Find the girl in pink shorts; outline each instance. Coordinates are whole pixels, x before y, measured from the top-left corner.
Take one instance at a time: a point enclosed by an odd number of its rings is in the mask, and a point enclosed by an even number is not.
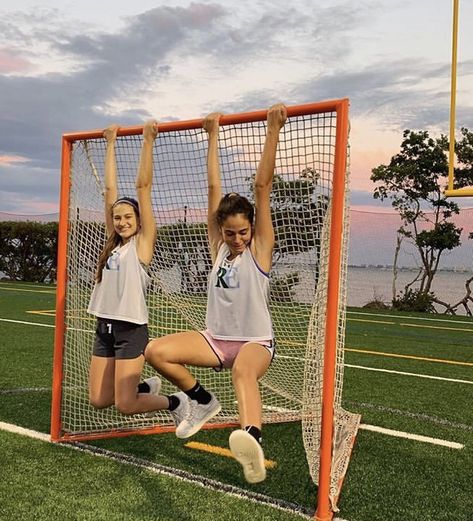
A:
[[[263,451],[261,446],[262,408],[259,382],[269,367],[274,354],[274,338],[269,306],[269,276],[275,239],[271,216],[270,197],[274,174],[276,154],[280,131],[287,117],[286,107],[279,103],[268,110],[265,143],[254,181],[255,208],[247,198],[235,193],[222,194],[218,153],[219,113],[212,113],[204,120],[203,125],[208,134],[207,179],[208,183],[208,213],[207,232],[213,267],[209,277],[206,323],[205,332],[189,331],[161,337],[150,342],[145,351],[146,360],[160,373],[182,390],[191,399],[188,413],[176,430],[176,436],[183,438],[191,436],[222,409],[215,396],[203,388],[186,367],[191,365],[218,369],[231,368],[241,428],[232,432],[229,439],[230,451],[242,466],[246,480],[252,483],[261,482],[266,476]]]
[[[209,345],[219,360],[220,364],[220,368],[215,368],[216,371],[220,371],[223,369],[231,369],[240,349],[248,342],[244,341],[220,340],[213,338],[208,330],[203,330],[201,333],[207,341]],[[258,343],[267,349],[271,357],[271,361],[273,360],[275,352],[275,342],[272,340],[266,340],[258,342]]]

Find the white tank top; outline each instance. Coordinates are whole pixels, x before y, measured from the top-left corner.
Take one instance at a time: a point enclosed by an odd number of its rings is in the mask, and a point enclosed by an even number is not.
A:
[[[249,247],[231,261],[226,260],[230,253],[228,246],[223,242],[218,252],[216,261],[209,276],[206,326],[212,336],[217,339],[228,340],[260,341],[273,339],[272,323],[269,310],[269,276],[258,267]]]
[[[146,303],[146,289],[150,279],[140,262],[137,254],[135,236],[124,246],[115,248],[111,253],[102,272],[102,281],[95,284],[87,311],[98,317],[125,321],[137,324],[148,324],[148,311]]]

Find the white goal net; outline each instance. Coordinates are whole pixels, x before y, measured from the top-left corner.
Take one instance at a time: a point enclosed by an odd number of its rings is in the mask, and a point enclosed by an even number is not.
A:
[[[272,209],[276,240],[271,278],[271,308],[277,347],[275,360],[261,382],[264,423],[302,420],[302,429],[311,475],[317,482],[324,361],[325,325],[328,298],[329,244],[331,236],[337,112],[330,110],[290,116],[280,134],[272,196]],[[211,265],[206,236],[207,179],[206,174],[207,135],[200,127],[173,129],[171,124],[163,124],[154,146],[153,206],[158,227],[158,236],[150,273],[152,281],[148,291],[150,337],[191,329],[204,330],[207,278]],[[173,425],[166,410],[150,415],[123,416],[113,407],[97,411],[88,403],[88,370],[93,343],[95,319],[86,312],[93,285],[97,260],[105,239],[103,188],[105,140],[100,137],[72,140],[68,224],[67,255],[67,275],[60,411],[60,439],[83,439]],[[235,191],[252,199],[252,183],[264,143],[266,122],[264,117],[257,121],[223,124],[220,131],[219,151],[223,192]],[[343,234],[340,238],[341,260],[339,281],[334,404],[335,428],[331,496],[337,497],[339,484],[345,472],[359,419],[341,408],[345,319],[347,251],[347,184],[344,180]],[[216,393],[223,411],[211,421],[220,424],[237,424],[238,418],[230,371],[193,368],[193,372],[206,388]],[[142,137],[138,133],[117,138],[116,153],[120,196],[133,195]],[[170,394],[177,390],[163,379],[163,393]],[[144,378],[155,373],[146,366]]]

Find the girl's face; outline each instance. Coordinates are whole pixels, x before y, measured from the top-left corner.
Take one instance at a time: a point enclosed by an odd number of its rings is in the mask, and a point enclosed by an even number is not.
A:
[[[237,255],[243,252],[250,242],[251,241],[252,231],[250,222],[244,214],[238,213],[240,214],[229,215],[224,221],[221,227],[222,238],[229,248],[232,255]]]
[[[113,223],[115,231],[121,238],[123,244],[125,244],[138,232],[139,226],[139,220],[136,215],[134,209],[131,205],[124,203],[120,203],[113,207]]]

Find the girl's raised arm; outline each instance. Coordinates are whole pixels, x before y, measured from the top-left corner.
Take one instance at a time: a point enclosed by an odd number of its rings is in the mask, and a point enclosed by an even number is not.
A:
[[[203,127],[208,134],[207,174],[208,184],[208,214],[207,227],[212,263],[216,259],[221,237],[220,230],[215,218],[217,208],[218,208],[222,195],[218,150],[219,121],[221,114],[216,112],[208,115],[204,120]]]
[[[115,146],[118,128],[118,125],[112,125],[103,131],[103,135],[107,142],[107,145],[105,159],[104,174],[105,190],[104,198],[105,202],[105,219],[107,231],[109,236],[113,233],[114,230],[112,214],[112,207],[118,196],[117,181],[117,170],[115,152]]]
[[[286,107],[282,104],[275,104],[268,110],[267,119],[267,132],[262,155],[258,167],[255,179],[254,191],[256,212],[255,213],[254,248],[255,257],[261,268],[266,271],[270,270],[275,238],[271,219],[270,196],[274,174],[276,153],[279,140],[279,133],[285,122],[287,117]]]
[[[157,122],[152,120],[146,122],[143,128],[143,141],[137,174],[136,183],[136,189],[140,212],[140,221],[141,227],[137,236],[137,250],[140,261],[146,264],[150,263],[152,258],[156,237],[156,223],[153,212],[151,197],[153,173],[153,147],[155,139],[158,134]]]

